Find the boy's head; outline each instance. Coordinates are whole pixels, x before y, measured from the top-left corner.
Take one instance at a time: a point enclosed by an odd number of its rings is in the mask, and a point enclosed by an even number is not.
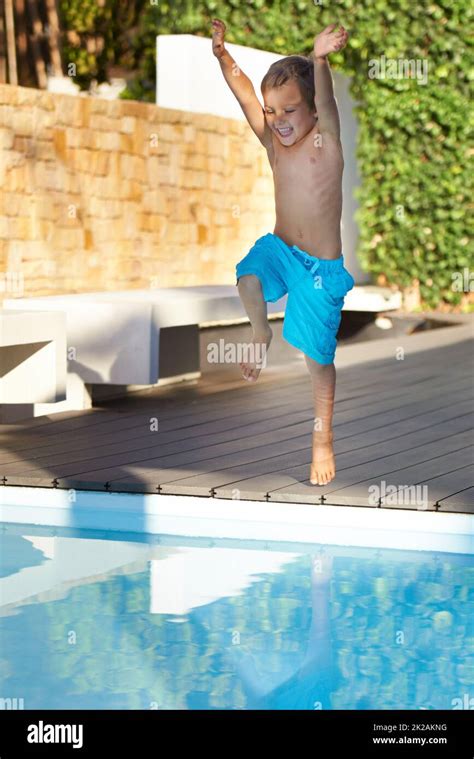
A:
[[[315,108],[314,63],[311,58],[298,55],[291,55],[273,63],[261,82],[261,89],[264,102],[265,117],[269,126],[283,145],[288,146],[293,145],[301,139],[314,127],[317,117]]]

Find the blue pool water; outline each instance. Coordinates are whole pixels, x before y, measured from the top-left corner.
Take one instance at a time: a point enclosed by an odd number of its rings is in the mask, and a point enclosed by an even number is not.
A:
[[[98,533],[4,525],[0,539],[0,708],[97,709],[458,709],[474,707],[474,568],[472,557],[453,554],[302,545],[290,546],[234,541],[189,540],[131,535],[119,538]]]

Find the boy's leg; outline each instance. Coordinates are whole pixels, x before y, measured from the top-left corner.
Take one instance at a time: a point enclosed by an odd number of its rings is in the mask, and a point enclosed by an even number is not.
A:
[[[317,362],[305,355],[305,360],[311,376],[314,407],[314,417],[312,456],[310,479],[311,483],[323,485],[328,483],[335,477],[335,464],[333,448],[333,433],[332,426],[336,378],[336,372],[334,363],[324,365]]]
[[[267,306],[263,296],[260,280],[256,275],[242,275],[238,281],[238,292],[252,326],[253,335],[248,356],[248,360],[240,363],[243,375],[246,380],[253,382],[257,380],[261,369],[265,363],[266,352],[272,339],[272,331],[267,320]]]

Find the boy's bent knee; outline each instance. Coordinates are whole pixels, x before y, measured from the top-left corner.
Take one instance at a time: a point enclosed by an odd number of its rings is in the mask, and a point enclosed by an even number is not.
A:
[[[261,283],[260,279],[257,275],[253,274],[241,275],[237,280],[237,287],[246,287],[261,288]]]

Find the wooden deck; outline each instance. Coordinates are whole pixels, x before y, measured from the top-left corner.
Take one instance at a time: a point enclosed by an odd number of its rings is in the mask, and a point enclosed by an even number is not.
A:
[[[412,335],[339,347],[336,360],[337,386],[334,423],[337,477],[326,486],[312,486],[308,480],[313,417],[309,376],[301,359],[283,367],[269,365],[254,386],[240,381],[238,369],[216,372],[193,384],[146,390],[86,411],[66,412],[21,423],[0,426],[0,481],[8,485],[191,495],[252,500],[413,509],[424,507],[400,496],[406,486],[426,486],[428,510],[474,513],[473,421],[474,417],[474,363],[472,319],[464,317],[463,326],[452,326]],[[373,503],[368,502],[369,487],[386,488]],[[385,494],[390,486],[398,488],[398,501],[393,504]],[[397,360],[395,356],[398,347],[405,349],[405,359]]]

